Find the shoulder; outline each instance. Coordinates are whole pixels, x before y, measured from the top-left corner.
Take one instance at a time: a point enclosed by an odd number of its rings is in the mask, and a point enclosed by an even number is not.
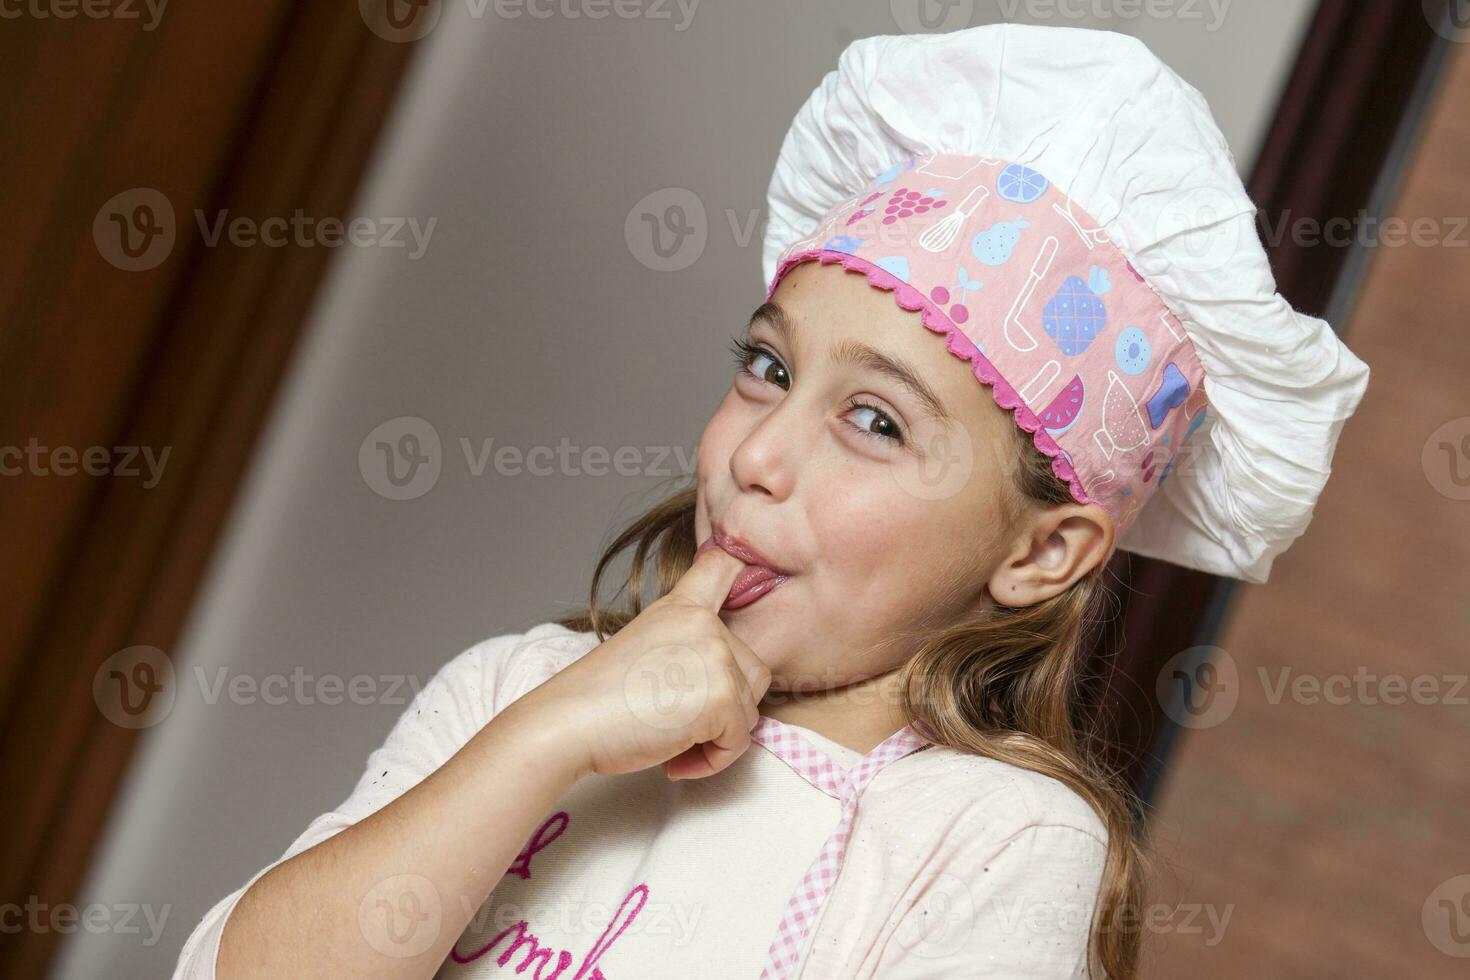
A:
[[[400,717],[389,743],[420,747],[442,762],[508,705],[597,645],[595,633],[578,633],[549,620],[519,633],[504,633],[475,642],[440,666]]]
[[[904,789],[919,806],[933,807],[961,836],[995,843],[1035,830],[1045,828],[1047,838],[1065,840],[1082,850],[1107,850],[1108,828],[1086,797],[1059,778],[1010,763],[941,746],[933,746],[913,757],[914,764],[906,781],[914,784]]]
[[[501,707],[518,698],[586,654],[600,644],[594,632],[576,632],[555,622],[546,622],[536,625],[521,635],[517,643],[506,655],[509,668]]]
[[[1103,886],[1108,848],[1106,828],[1084,796],[1061,780],[1017,765],[940,746],[931,746],[880,772],[869,792],[893,769],[901,776],[883,785],[883,815],[893,819],[868,846],[884,856],[911,852],[918,866],[912,877],[925,887],[898,897],[894,913],[904,924],[882,953],[877,974],[885,977],[926,978],[943,976],[1086,977],[1090,927]]]
[[[503,634],[479,641],[446,665],[445,671],[453,670],[462,676],[478,678],[488,715],[494,714],[597,646],[596,633],[573,631],[553,621],[547,621],[533,626],[524,632]]]

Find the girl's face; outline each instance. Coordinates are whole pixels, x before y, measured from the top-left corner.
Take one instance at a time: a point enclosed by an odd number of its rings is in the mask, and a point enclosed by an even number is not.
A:
[[[791,574],[785,582],[746,607],[722,610],[722,619],[772,669],[772,690],[823,690],[882,674],[899,666],[911,650],[895,631],[956,621],[993,599],[1020,606],[1058,592],[1092,566],[1084,561],[1095,534],[1074,535],[1062,524],[1073,511],[1104,513],[1098,506],[1045,508],[1024,503],[1012,484],[1024,436],[973,374],[970,364],[947,351],[943,338],[895,303],[893,295],[838,265],[808,261],[793,269],[752,319],[735,381],[700,437],[697,470],[696,542],[705,542],[716,526]]]

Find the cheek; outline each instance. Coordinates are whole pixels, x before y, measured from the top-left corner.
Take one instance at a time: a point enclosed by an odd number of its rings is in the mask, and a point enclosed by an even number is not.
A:
[[[829,485],[820,489],[821,506],[810,508],[824,563],[850,594],[884,605],[901,596],[912,584],[918,584],[916,575],[933,556],[933,549],[946,541],[941,505],[909,495],[890,474],[880,471],[823,474]]]
[[[986,552],[993,546],[998,518],[984,474],[976,474],[959,493],[938,499],[925,499],[910,492],[891,474],[861,474],[845,482],[834,479],[822,495],[822,505],[810,510],[826,576],[823,586],[831,585],[844,608],[857,613],[857,619],[903,622],[928,606],[939,586],[958,574],[962,579],[983,577]]]
[[[728,472],[729,460],[739,443],[744,425],[739,399],[732,387],[707,423],[699,439],[696,469],[701,482],[720,472]]]

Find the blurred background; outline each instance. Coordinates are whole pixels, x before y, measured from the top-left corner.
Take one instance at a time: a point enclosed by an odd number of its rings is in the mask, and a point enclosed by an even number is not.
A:
[[[1145,977],[1470,977],[1470,656],[1470,342],[1462,292],[1470,267],[1469,3],[1459,0],[1113,0],[708,2],[693,0],[269,0],[206,7],[158,0],[0,0],[0,311],[0,513],[5,531],[0,719],[0,978],[165,977],[198,919],[349,792],[367,755],[438,667],[478,639],[527,629],[584,603],[593,563],[617,526],[691,472],[699,432],[729,384],[727,343],[763,297],[760,263],[766,183],[791,116],[854,38],[1018,21],[1136,34],[1209,100],[1251,193],[1281,291],[1300,309],[1328,318],[1374,372],[1363,406],[1345,430],[1311,529],[1256,587],[1119,554],[1120,614],[1098,643],[1097,709],[1116,734],[1119,762],[1142,794],[1161,869],[1144,924]]]

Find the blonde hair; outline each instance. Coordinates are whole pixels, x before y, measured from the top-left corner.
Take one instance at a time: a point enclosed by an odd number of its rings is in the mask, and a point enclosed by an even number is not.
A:
[[[1127,980],[1136,977],[1141,942],[1138,930],[1119,926],[1141,911],[1149,862],[1134,815],[1136,798],[1107,760],[1105,738],[1087,722],[1083,696],[1089,628],[1099,622],[1093,615],[1109,595],[1099,565],[1057,596],[1018,609],[997,604],[967,621],[939,628],[916,628],[903,634],[914,638],[915,652],[898,672],[902,711],[914,726],[938,744],[1050,776],[1068,786],[1092,806],[1108,831],[1107,855],[1089,932],[1089,975]],[[601,643],[640,614],[651,560],[656,596],[665,595],[691,565],[695,548],[696,487],[674,493],[633,520],[602,553],[594,572],[588,609],[556,621],[576,632],[595,632]],[[1068,488],[1053,475],[1049,459],[1013,426],[1020,461],[1007,511],[1025,499],[1041,505],[1072,502]],[[634,548],[628,574],[614,597],[627,591],[624,607],[610,610],[599,603],[599,587],[614,558],[630,547]]]

